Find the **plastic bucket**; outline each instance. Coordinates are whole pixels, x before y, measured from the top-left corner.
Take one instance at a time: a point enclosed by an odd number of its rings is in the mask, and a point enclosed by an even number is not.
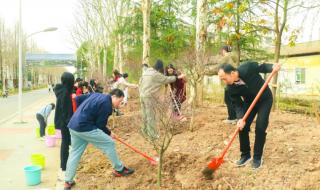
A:
[[[31,163],[32,165],[41,167],[43,170],[45,166],[45,156],[41,154],[32,154],[31,157]]]
[[[48,126],[47,129],[47,135],[55,135],[55,126],[52,124]]]
[[[55,136],[51,136],[49,135],[45,137],[45,142],[48,147],[54,147],[55,146],[56,140]]]
[[[37,184],[41,183],[41,167],[37,166],[31,166],[33,165],[24,167],[24,171],[26,179],[26,183],[28,186],[39,185]]]
[[[36,127],[35,131],[36,129],[35,133],[36,131],[36,137],[39,138],[40,138],[40,127]]]
[[[61,131],[62,130],[56,129],[55,132],[55,136],[57,139],[61,139],[62,138]]]

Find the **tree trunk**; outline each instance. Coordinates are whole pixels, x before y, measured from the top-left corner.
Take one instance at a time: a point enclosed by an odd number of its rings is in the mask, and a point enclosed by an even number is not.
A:
[[[281,46],[281,36],[278,32],[276,35],[275,45],[274,62],[277,63],[279,62]],[[276,97],[277,93],[277,84],[278,74],[275,74],[273,77],[272,83],[272,87],[273,103],[272,110],[274,111],[276,107],[275,107],[277,99]]]
[[[118,71],[119,69],[119,51],[118,44],[119,46],[118,41],[118,40],[119,39],[115,38],[114,49],[114,57],[113,70],[117,69]]]
[[[158,166],[157,179],[157,184],[160,189],[162,182],[162,170],[163,160],[163,156],[164,152],[162,148],[161,147],[159,158]]]
[[[103,80],[106,80],[107,79],[106,75],[107,77],[107,47],[104,47],[103,52],[103,62],[102,66],[103,76]]]
[[[197,3],[197,8],[196,29],[196,60],[196,64],[194,73],[196,73],[198,69],[201,65],[201,60],[204,56],[205,52],[207,36],[207,15],[208,9],[207,0],[198,0]],[[202,88],[203,88],[202,81],[203,83],[202,77],[199,73],[195,79],[193,79],[196,85],[195,86],[190,88],[190,93],[191,95],[189,101],[192,105],[193,101],[196,101],[196,105],[198,105],[203,101]]]
[[[237,60],[236,65],[238,65],[239,67],[240,63],[241,52],[240,41],[241,36],[240,33],[240,15],[239,10],[240,4],[240,0],[237,0],[236,5],[237,3],[236,16],[236,33],[237,37],[236,44]]]
[[[287,20],[288,4],[289,0],[284,0],[283,3],[283,7],[281,6],[280,5],[280,0],[276,0],[276,5],[274,21],[275,21],[275,32],[276,36],[275,43],[275,52],[274,59],[275,63],[278,63],[279,61],[281,49],[282,40],[282,36],[284,29],[286,25]],[[273,103],[272,110],[274,111],[276,107],[275,107],[277,99],[276,100],[277,91],[278,73],[276,73],[273,78],[272,85]],[[279,22],[279,7],[280,7],[283,9],[283,13],[281,25]]]
[[[119,63],[118,65],[120,74],[121,73],[123,73],[124,60],[123,53],[124,55],[123,43],[122,36],[120,35],[118,35],[118,47],[119,59]]]
[[[143,22],[143,51],[142,64],[146,64],[149,65],[150,63],[150,25],[151,4],[151,0],[142,0],[142,4]]]

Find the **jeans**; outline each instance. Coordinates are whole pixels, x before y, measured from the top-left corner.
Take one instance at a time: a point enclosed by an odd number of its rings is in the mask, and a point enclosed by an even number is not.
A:
[[[36,116],[37,119],[40,125],[40,137],[46,136],[45,135],[45,129],[47,125],[43,116],[42,115],[37,113]]]
[[[119,159],[115,149],[115,144],[113,140],[109,135],[105,134],[102,130],[98,129],[86,132],[78,132],[71,129],[70,128],[71,140],[72,144],[71,145],[72,147],[67,164],[67,167],[65,175],[65,181],[69,182],[72,181],[76,173],[77,168],[82,155],[88,144],[89,143],[93,144],[96,148],[100,149],[110,160],[112,163],[113,168],[118,171],[120,171],[123,169],[123,165],[121,161]]]

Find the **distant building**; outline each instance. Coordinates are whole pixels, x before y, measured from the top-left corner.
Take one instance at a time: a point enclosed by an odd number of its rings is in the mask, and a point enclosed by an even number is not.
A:
[[[294,47],[284,46],[281,47],[281,57],[280,62],[283,63],[282,69],[279,75],[279,82],[282,95],[283,94],[293,95],[318,96],[320,95],[320,41],[311,41],[313,42],[300,43],[295,45]]]

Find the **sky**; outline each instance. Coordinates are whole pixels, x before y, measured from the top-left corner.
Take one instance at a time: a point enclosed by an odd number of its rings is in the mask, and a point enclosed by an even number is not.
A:
[[[34,35],[30,38],[37,43],[39,47],[50,53],[75,53],[76,49],[72,43],[70,35],[70,29],[74,21],[74,14],[77,0],[22,0],[22,26],[25,34],[30,34],[34,32],[40,31],[49,27],[57,27],[58,31],[41,33]],[[14,24],[18,22],[19,14],[19,0],[0,0],[0,17],[4,19],[7,26],[14,26]]]
[[[76,49],[72,42],[70,34],[70,29],[74,23],[75,11],[77,0],[22,0],[22,17],[23,29],[26,34],[30,34],[44,29],[50,27],[57,27],[58,31],[37,34],[31,37],[33,41],[38,44],[39,47],[50,53],[74,53]],[[295,12],[288,21],[289,27],[289,31],[295,28],[302,28],[297,42],[304,42],[314,40],[320,40],[320,22],[318,19],[320,15],[316,16],[312,16],[319,10],[308,11],[304,10],[304,11]],[[18,20],[19,6],[19,0],[0,0],[0,17],[4,19],[7,25],[13,26]],[[284,40],[288,39],[288,34],[284,36]]]

